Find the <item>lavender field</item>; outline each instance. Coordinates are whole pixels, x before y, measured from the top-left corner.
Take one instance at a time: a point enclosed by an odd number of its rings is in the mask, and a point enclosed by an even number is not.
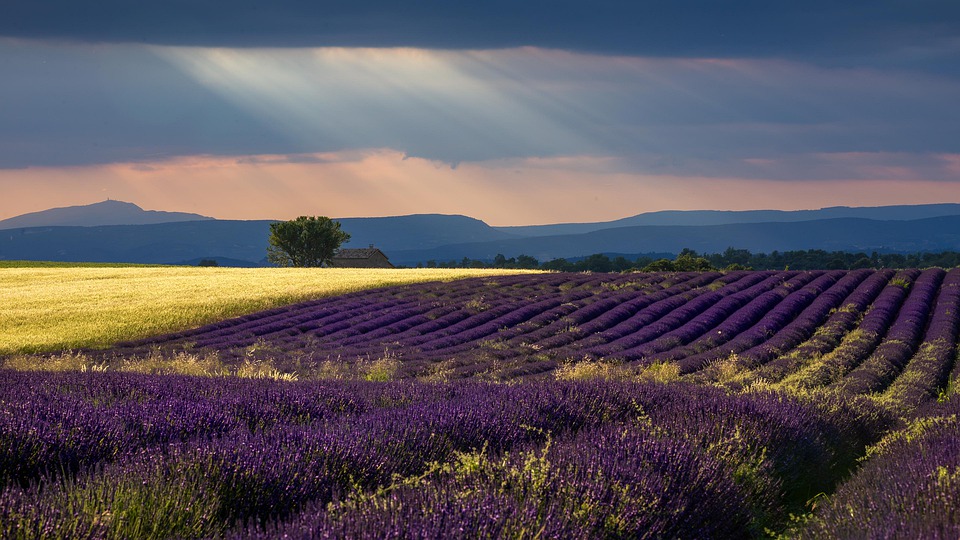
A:
[[[959,375],[960,269],[850,271],[513,275],[381,288],[283,307],[190,330],[84,353],[98,368],[84,372],[0,371],[0,538],[673,538],[960,538],[960,401],[951,384]],[[125,373],[119,367],[144,358],[215,357],[219,366],[268,365],[280,375],[272,379]]]

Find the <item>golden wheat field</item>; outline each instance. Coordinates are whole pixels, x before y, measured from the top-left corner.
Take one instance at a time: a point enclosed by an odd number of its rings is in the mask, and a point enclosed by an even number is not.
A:
[[[0,269],[0,355],[45,352],[81,348],[101,348],[120,341],[179,330],[290,303],[377,287],[429,281],[441,281],[518,272],[507,270],[464,269],[207,268],[192,267],[8,266]]]

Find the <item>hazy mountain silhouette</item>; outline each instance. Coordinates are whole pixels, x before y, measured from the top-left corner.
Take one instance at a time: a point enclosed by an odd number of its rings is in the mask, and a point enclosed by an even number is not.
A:
[[[342,229],[351,235],[351,239],[344,247],[365,247],[371,244],[392,250],[422,249],[460,243],[494,241],[518,238],[520,236],[498,230],[480,220],[460,215],[419,214],[405,216],[361,218],[338,218]]]
[[[841,206],[812,210],[783,211],[779,210],[726,211],[716,210],[676,211],[661,211],[645,213],[609,222],[571,223],[527,226],[495,227],[500,231],[520,236],[548,236],[568,234],[579,234],[614,228],[637,226],[691,226],[722,225],[742,223],[793,222],[845,218],[859,218],[877,220],[913,220],[945,216],[960,215],[960,204],[942,203],[936,204],[884,206],[878,207],[849,207]]]
[[[453,245],[429,250],[393,252],[391,256],[396,264],[409,264],[426,260],[443,261],[460,260],[464,257],[488,260],[500,253],[508,257],[524,254],[538,258],[541,262],[556,258],[569,258],[591,253],[619,252],[623,253],[678,252],[684,248],[690,248],[702,253],[719,253],[730,247],[760,252],[815,249],[831,251],[878,252],[960,251],[960,215],[915,220],[874,220],[858,218],[845,218],[792,222],[745,223],[698,226],[646,226],[611,228],[587,233],[532,237],[502,241]]]
[[[187,221],[141,225],[77,226],[34,226],[0,230],[0,260],[31,260],[194,264],[202,259],[213,259],[226,266],[248,265],[253,266],[264,263],[269,235],[270,220],[254,221],[208,220],[202,221]],[[338,218],[343,229],[351,234],[351,239],[344,247],[365,247],[371,243],[385,251],[428,249],[451,244],[511,239],[516,237],[496,230],[479,220],[463,216],[431,214],[377,218]]]
[[[960,212],[960,204],[861,208],[835,208],[798,212],[761,211],[749,212],[655,212],[604,224],[566,224],[531,227],[491,227],[482,221],[465,216],[430,214],[376,218],[340,218],[341,227],[353,237],[344,247],[364,247],[372,243],[386,253],[394,264],[411,266],[429,261],[461,261],[464,257],[490,261],[499,253],[511,258],[524,253],[544,261],[556,258],[574,258],[596,253],[676,253],[685,248],[711,253],[731,247],[760,252],[812,249],[871,252],[960,251],[960,214],[914,219],[932,213]],[[215,259],[226,265],[263,265],[272,221],[215,220],[192,214],[144,211],[131,203],[108,201],[84,207],[39,212],[0,222],[0,260],[31,260],[194,264],[202,259]],[[66,220],[65,210],[88,218],[114,208],[112,220],[124,215],[162,219],[193,217],[193,220],[134,225],[55,226],[49,220],[42,225],[10,228],[8,223],[41,222],[40,216]],[[696,225],[674,225],[671,221],[735,220],[748,222]],[[595,227],[606,227],[574,234],[541,234],[553,230],[567,230],[574,226]],[[848,213],[871,216],[805,220],[799,218]],[[784,221],[749,222],[771,215]],[[637,221],[647,221],[660,224],[621,226]],[[32,221],[13,221],[29,217]]]
[[[21,215],[0,221],[0,229],[9,229],[29,227],[64,226],[137,225],[189,221],[210,220],[214,218],[191,213],[172,212],[145,210],[133,203],[111,200],[87,205],[56,208]]]

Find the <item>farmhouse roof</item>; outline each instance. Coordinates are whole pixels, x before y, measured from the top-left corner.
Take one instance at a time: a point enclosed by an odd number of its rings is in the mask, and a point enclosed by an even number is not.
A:
[[[393,265],[382,251],[370,244],[369,248],[342,249],[335,253],[329,266],[345,268],[393,268]]]
[[[379,254],[387,257],[377,248],[352,248],[350,249],[340,249],[334,256],[334,258],[343,259],[369,259]]]

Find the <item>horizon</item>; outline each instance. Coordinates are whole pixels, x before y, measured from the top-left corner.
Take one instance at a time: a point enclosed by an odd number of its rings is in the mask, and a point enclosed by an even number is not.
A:
[[[297,1],[281,0],[256,9],[215,1],[199,6],[177,2],[163,8],[108,2],[80,8],[64,0],[43,3],[12,0],[0,22],[0,61],[6,80],[0,95],[0,220],[49,208],[88,204],[104,197],[224,219],[290,219],[298,215],[377,216],[437,213],[471,216],[496,226],[607,221],[658,210],[810,209],[832,207],[960,202],[960,6],[947,0],[922,0],[909,5],[883,0],[854,9],[819,0],[795,6],[689,0],[653,5],[608,0],[552,4],[491,2],[479,6],[430,1],[401,9],[381,0],[315,8]]]
[[[336,220],[347,219],[368,219],[436,215],[465,217],[478,220],[491,227],[500,228],[596,223],[608,223],[648,214],[676,212],[788,212],[817,211],[835,209],[856,209],[913,206],[926,206],[944,204],[960,204],[948,202],[938,202],[934,203],[902,204],[869,206],[843,205],[826,206],[817,208],[799,208],[786,210],[775,208],[754,208],[742,210],[712,209],[703,208],[686,210],[674,209],[665,209],[646,212],[640,212],[615,218],[589,222],[582,221],[578,222],[571,221],[515,225],[509,224],[492,224],[478,217],[465,214],[459,214],[428,212],[405,214],[366,216],[353,215],[349,216],[326,216]],[[108,198],[93,203],[47,208],[7,217],[0,216],[0,222],[26,215],[40,213],[53,210],[60,210],[74,208],[84,208],[110,202],[134,205],[144,212],[158,212],[196,214],[201,217],[215,220],[232,221],[232,218],[223,218],[175,209],[163,208],[147,208],[135,202]],[[277,218],[259,218],[257,219],[236,219],[236,221],[258,221],[265,220],[284,221]]]

